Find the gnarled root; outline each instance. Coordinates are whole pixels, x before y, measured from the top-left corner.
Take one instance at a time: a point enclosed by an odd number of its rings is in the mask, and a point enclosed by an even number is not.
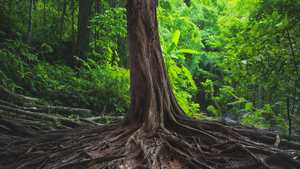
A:
[[[209,139],[215,138],[216,140],[210,143],[202,140],[207,140],[202,130],[199,135],[195,134],[199,130],[195,128],[190,131],[183,132],[191,128],[187,127],[179,132],[172,131],[171,128],[163,130],[158,130],[152,135],[148,135],[141,127],[135,126],[136,127],[121,128],[116,125],[108,125],[89,128],[82,128],[70,130],[60,130],[41,136],[29,141],[15,142],[10,145],[1,145],[0,152],[0,167],[4,169],[21,168],[128,168],[172,168],[176,167],[183,168],[260,168],[300,168],[300,164],[299,160],[300,156],[299,150],[288,150],[290,147],[278,147],[265,143],[255,141],[245,136],[237,137],[237,133],[218,137],[219,129],[212,127],[222,125],[217,122],[210,122],[212,129],[207,131]],[[226,129],[234,132],[234,127],[223,125],[222,130]],[[197,121],[200,125],[207,122]],[[299,144],[293,143],[292,147],[294,147]],[[192,136],[185,133],[195,133]]]

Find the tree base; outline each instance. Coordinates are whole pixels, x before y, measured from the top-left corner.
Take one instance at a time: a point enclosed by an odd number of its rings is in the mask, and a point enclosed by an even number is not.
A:
[[[200,127],[197,129],[187,127],[184,131],[177,132],[166,126],[166,129],[159,129],[151,134],[145,132],[142,128],[137,126],[128,128],[124,127],[120,127],[116,124],[85,128],[58,130],[35,138],[31,140],[1,143],[0,154],[0,167],[4,169],[27,168],[91,168],[176,168],[217,168],[285,168],[300,168],[300,144],[281,140],[278,147],[272,145],[276,142],[276,138],[271,136],[276,134],[242,126],[232,126],[218,122],[206,121],[198,121],[190,118],[190,124],[196,124]],[[281,135],[282,138],[288,138],[291,140],[299,141],[300,137]],[[194,133],[192,136],[188,133]]]

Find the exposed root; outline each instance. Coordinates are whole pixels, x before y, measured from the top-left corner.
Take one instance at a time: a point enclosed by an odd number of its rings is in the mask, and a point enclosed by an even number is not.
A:
[[[218,138],[207,135],[199,134],[187,135],[185,130],[190,130],[190,127],[182,127],[183,131],[179,131],[175,132],[166,128],[165,130],[157,130],[154,135],[149,135],[144,131],[142,127],[137,126],[125,128],[117,128],[117,125],[105,126],[107,125],[88,129],[85,128],[73,130],[56,131],[28,141],[6,145],[0,149],[0,168],[6,169],[25,168],[96,168],[131,168],[135,167],[142,168],[172,168],[176,164],[175,159],[183,166],[187,168],[205,168],[209,169],[216,168],[283,168],[282,165],[288,162],[288,166],[296,168],[300,168],[300,156],[299,149],[293,150],[286,150],[281,147],[277,147],[260,142],[257,142],[245,136],[238,137],[234,134],[228,135],[226,140],[222,137]],[[218,130],[208,130],[215,135],[218,135]],[[274,167],[274,160],[283,163]],[[205,137],[216,140],[209,143]],[[232,131],[233,126],[223,126]],[[192,129],[192,133],[201,131],[197,129]],[[202,124],[202,121],[197,122]]]
[[[125,145],[126,146],[128,146],[133,140],[136,144],[137,145],[139,144],[136,142],[138,137],[141,135],[142,131],[141,127],[140,129],[139,129],[135,132],[133,132],[135,133],[131,135],[128,139]]]

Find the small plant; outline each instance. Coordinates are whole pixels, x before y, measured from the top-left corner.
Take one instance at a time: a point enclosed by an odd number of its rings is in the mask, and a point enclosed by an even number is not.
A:
[[[60,121],[56,121],[56,127],[58,127],[62,126],[61,122]]]
[[[70,119],[73,119],[75,115],[76,114],[70,114],[72,115],[68,115],[69,120]]]
[[[202,120],[207,118],[204,112],[199,112],[201,113],[197,113],[192,116],[194,118],[199,119],[197,120]]]
[[[214,104],[215,105],[209,105],[207,108],[208,111],[212,113],[215,117],[221,116],[224,114],[222,113],[228,111],[232,108],[226,103],[231,102],[230,100],[234,99],[234,90],[232,87],[228,86],[223,86],[223,87],[219,89],[219,94],[218,96],[214,96],[215,93],[213,83],[210,79],[208,79],[204,82],[201,82],[201,83],[205,89],[205,96],[207,100],[212,100]]]
[[[120,105],[120,101],[118,104],[114,104],[116,108],[116,111],[122,113],[126,112],[125,111],[125,109]]]
[[[268,122],[268,120],[273,121],[276,123],[276,127],[279,127],[283,132],[287,131],[288,127],[285,120],[282,116],[281,114],[276,115],[273,111],[270,105],[271,104],[265,104],[263,108],[262,109],[258,109],[254,107],[252,103],[249,102],[243,98],[238,98],[237,96],[233,95],[237,100],[237,101],[229,103],[227,104],[231,105],[240,104],[245,104],[243,109],[238,110],[238,112],[248,112],[243,115],[241,120],[241,124],[245,125],[262,129],[264,129],[272,127]]]
[[[56,116],[61,117],[63,117],[63,115],[61,115],[57,113],[56,112]]]
[[[112,121],[110,121],[107,117],[106,119],[106,124],[112,123]]]
[[[207,111],[211,112],[216,118],[219,114],[218,111],[218,109],[217,111],[213,105],[209,105],[207,108]]]

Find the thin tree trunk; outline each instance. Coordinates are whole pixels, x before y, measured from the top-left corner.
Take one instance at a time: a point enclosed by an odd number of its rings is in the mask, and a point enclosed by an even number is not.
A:
[[[99,30],[98,32],[95,28],[95,33],[94,37],[95,35],[94,39],[95,37],[94,41],[95,39],[95,43],[94,46],[95,44],[94,48],[95,52],[99,52],[97,44],[97,40],[99,39]],[[95,7],[95,15],[97,13],[101,13],[101,11],[99,11],[99,6],[101,5],[102,1],[103,0],[98,1],[100,0],[96,0]],[[96,25],[98,25],[98,22],[95,22]]]
[[[62,35],[63,29],[64,19],[66,11],[67,2],[68,1],[64,0],[64,4],[63,11],[60,24],[60,28],[59,39],[59,50],[57,55],[57,59],[55,60],[59,61],[61,53],[62,46],[61,42],[62,44]]]
[[[261,99],[262,94],[261,93],[261,83],[259,83],[259,87],[258,91],[259,89],[258,94],[259,92],[258,97],[258,105],[259,103],[258,108],[259,109],[260,109],[262,104],[261,103],[262,100]]]
[[[94,2],[94,0],[79,0],[79,5],[78,24],[78,33],[76,46],[75,51],[75,55],[79,57],[84,60],[86,60],[85,55],[84,57],[84,52],[87,52],[89,49],[89,45],[90,31],[91,30],[87,27],[90,26],[90,22],[89,22],[92,12],[92,6]]]
[[[1,6],[2,7],[1,12],[1,16],[3,16],[5,7],[6,0],[5,2],[4,0]]]
[[[72,27],[72,47],[74,47],[75,39],[75,23],[74,18],[75,4],[74,0],[72,0],[71,3],[71,7],[70,7],[72,11],[71,12]]]
[[[291,135],[291,124],[290,111],[289,112],[290,108],[290,105],[289,96],[287,96],[287,115],[289,123],[289,133],[287,134]]]
[[[30,44],[30,36],[32,28],[32,21],[33,13],[32,15],[33,11],[32,8],[33,10],[33,4],[34,0],[31,0],[30,2],[30,6],[29,19],[29,23],[27,35],[27,44]]]
[[[296,110],[295,108],[296,103],[297,105],[297,82],[299,81],[295,80],[295,86],[294,84],[295,89],[294,87],[293,98],[293,102],[292,111],[295,116],[296,113],[297,108]]]
[[[44,29],[45,41],[47,39],[47,35],[46,24],[46,5],[45,0],[43,6],[44,4]]]
[[[296,60],[295,57],[296,59],[293,46],[290,36],[290,35],[288,30],[286,30],[288,37],[290,48],[293,58],[293,62],[295,67],[296,73],[297,78],[296,78],[300,83],[300,78],[298,68],[297,64],[298,65]]]
[[[255,79],[255,84],[253,86],[253,106],[256,107],[256,81]]]

